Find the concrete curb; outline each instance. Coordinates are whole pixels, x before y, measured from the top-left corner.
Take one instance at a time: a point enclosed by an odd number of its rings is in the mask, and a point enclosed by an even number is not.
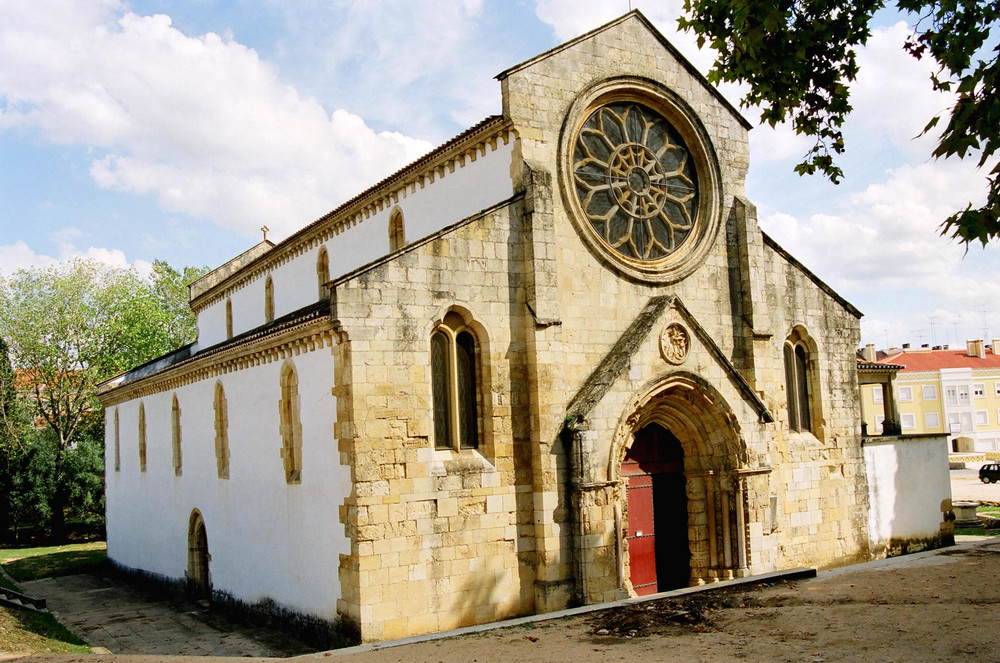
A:
[[[459,628],[447,631],[378,642],[298,656],[285,660],[308,659],[318,657],[340,656],[372,651],[484,632],[546,621],[554,620],[652,601],[735,587],[776,582],[783,580],[797,580],[817,577],[817,570],[810,568],[801,567],[782,571],[772,572],[709,584],[668,591],[645,596],[583,606],[552,612],[516,618],[495,622]]]

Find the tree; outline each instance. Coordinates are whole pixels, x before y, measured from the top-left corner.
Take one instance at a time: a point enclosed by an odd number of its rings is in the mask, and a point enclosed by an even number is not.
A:
[[[7,339],[21,394],[51,437],[51,531],[56,538],[63,534],[66,512],[73,489],[72,474],[66,464],[67,455],[83,438],[101,436],[100,426],[94,433],[95,421],[100,421],[102,411],[96,396],[97,383],[174,349],[173,317],[161,304],[150,283],[141,279],[134,270],[116,269],[91,261],[77,260],[52,267],[21,270],[8,278],[0,278],[0,337]],[[32,447],[40,457],[32,461],[38,475],[43,476],[44,456],[41,443]],[[76,465],[83,467],[90,461],[83,460]]]
[[[0,537],[8,531],[12,523],[12,515],[14,511],[14,480],[23,455],[22,437],[25,430],[24,420],[19,402],[17,398],[15,385],[16,375],[12,367],[6,342],[0,337]]]
[[[151,277],[153,293],[166,317],[167,334],[172,346],[179,347],[194,341],[197,334],[196,321],[190,310],[188,285],[206,274],[209,270],[208,266],[199,267],[184,267],[180,272],[161,260],[154,260]]]
[[[869,25],[875,12],[886,6],[885,0],[782,0],[774,3],[751,0],[685,0],[680,26],[697,34],[699,47],[707,42],[719,54],[708,81],[746,82],[751,86],[742,103],[761,107],[761,120],[773,126],[788,119],[797,133],[815,137],[816,143],[794,169],[800,174],[821,173],[837,184],[844,174],[833,159],[845,149],[842,125],[851,109],[848,84],[857,77],[856,48],[865,44],[871,33]],[[987,203],[957,211],[941,223],[941,232],[968,245],[972,241],[986,242],[1000,238],[1000,163],[993,157],[1000,146],[999,46],[986,44],[1000,20],[1000,4],[994,0],[896,0],[897,9],[919,15],[914,34],[903,47],[916,58],[932,57],[939,69],[931,78],[933,89],[956,92],[957,98],[932,156],[939,157],[978,155],[978,168],[989,168]],[[942,117],[931,117],[923,132],[932,131]]]

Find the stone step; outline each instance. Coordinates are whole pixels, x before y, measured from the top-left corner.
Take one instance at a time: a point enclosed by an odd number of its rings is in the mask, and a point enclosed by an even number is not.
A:
[[[38,612],[47,612],[46,607],[46,600],[43,598],[37,598],[22,594],[18,592],[0,587],[0,604],[15,608],[26,609]]]

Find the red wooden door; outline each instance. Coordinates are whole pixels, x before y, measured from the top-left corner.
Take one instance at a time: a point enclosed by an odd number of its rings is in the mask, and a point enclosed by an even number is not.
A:
[[[630,565],[630,579],[636,593],[641,596],[657,592],[656,552],[653,505],[653,477],[647,474],[628,476],[628,532],[627,536]]]

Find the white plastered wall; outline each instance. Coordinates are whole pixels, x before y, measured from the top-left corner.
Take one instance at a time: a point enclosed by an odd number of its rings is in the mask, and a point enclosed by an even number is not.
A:
[[[868,480],[870,505],[869,532],[873,554],[885,549],[891,542],[917,542],[939,536],[943,509],[950,506],[951,494],[947,446],[943,436],[928,436],[900,439],[866,440],[864,450],[866,475]]]
[[[140,473],[137,434],[138,399],[119,405],[121,472],[114,472],[114,406],[107,408],[107,512],[109,557],[121,565],[176,579],[184,579],[187,564],[188,526],[193,508],[201,511],[207,527],[212,587],[251,604],[266,597],[296,611],[329,619],[335,618],[340,589],[338,572],[339,556],[351,550],[337,511],[351,489],[350,470],[339,463],[340,456],[333,433],[336,399],[330,395],[333,384],[333,359],[329,347],[293,357],[298,376],[302,433],[302,483],[287,485],[280,453],[279,412],[281,360],[221,376],[229,411],[230,479],[217,478],[213,397],[216,378],[207,379],[176,390],[181,411],[183,472],[178,478],[172,468],[170,414],[172,391],[142,398],[146,414],[147,471]]]
[[[397,207],[403,212],[406,242],[416,241],[508,198],[514,193],[510,172],[514,139],[507,141],[497,140],[495,149],[487,145],[485,154],[478,152],[475,162],[467,155],[464,166],[455,166],[453,173],[446,168],[444,176],[436,174],[432,183],[429,176],[424,178],[424,186],[410,186],[400,193],[398,204],[389,205],[365,220],[333,237],[323,244],[328,252],[331,278],[336,278],[389,253],[388,223],[391,211]],[[274,312],[276,318],[318,301],[318,284],[316,264],[320,246],[316,246],[270,271],[274,289]],[[233,333],[237,335],[264,324],[264,286],[267,275],[263,274],[232,293]],[[201,310],[198,316],[198,348],[206,348],[226,340],[225,298]]]

